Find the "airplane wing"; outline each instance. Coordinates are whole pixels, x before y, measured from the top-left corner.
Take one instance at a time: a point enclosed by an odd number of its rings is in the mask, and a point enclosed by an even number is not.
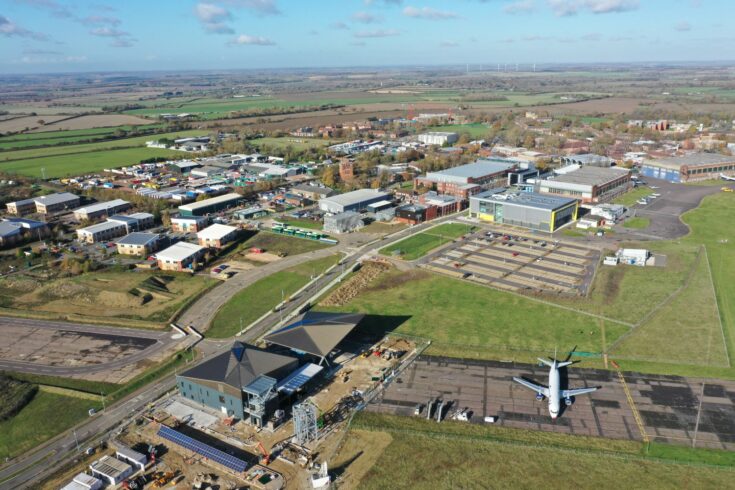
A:
[[[584,388],[574,389],[562,390],[561,394],[563,398],[566,398],[579,395],[590,393],[596,391],[599,387],[592,387],[590,388]]]
[[[547,397],[549,396],[549,389],[540,385],[534,383],[523,378],[517,377],[513,377],[513,380],[522,385],[534,391]]]

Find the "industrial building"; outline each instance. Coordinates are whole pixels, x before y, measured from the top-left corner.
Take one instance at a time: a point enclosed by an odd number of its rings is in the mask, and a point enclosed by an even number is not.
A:
[[[234,193],[229,193],[201,201],[187,204],[178,207],[181,217],[205,216],[205,215],[219,212],[238,205],[242,202],[243,198],[240,194]]]
[[[111,201],[101,202],[73,210],[74,217],[79,221],[88,220],[93,220],[104,216],[108,217],[131,208],[132,206],[129,202],[121,199],[116,199]]]
[[[517,169],[518,163],[502,159],[480,159],[472,163],[436,172],[430,172],[414,180],[415,187],[425,187],[443,194],[451,195],[461,199],[465,199],[487,187],[496,187],[504,184],[509,173]]]
[[[159,243],[159,236],[153,233],[139,232],[133,232],[116,241],[116,246],[118,254],[129,255],[146,256],[156,251]]]
[[[0,221],[0,247],[7,247],[16,245],[26,241],[35,240],[39,240],[51,234],[47,223],[23,218],[7,218]]]
[[[590,206],[588,206],[591,215],[598,216],[611,223],[614,223],[620,219],[625,213],[625,209],[624,205],[603,203]]]
[[[151,227],[154,223],[154,215],[149,213],[142,212],[138,213],[134,213],[129,215],[114,215],[108,218],[108,221],[121,223],[125,225],[127,233],[137,232]]]
[[[427,132],[417,136],[418,141],[427,145],[437,145],[442,146],[446,144],[452,144],[458,140],[458,134],[453,132]]]
[[[396,208],[395,213],[395,220],[402,223],[413,225],[421,223],[432,219],[436,217],[435,214],[430,206],[419,204],[406,204]]]
[[[128,477],[134,473],[133,467],[130,465],[111,456],[103,456],[102,458],[92,463],[89,467],[92,473],[92,475],[113,486],[119,484]]]
[[[345,211],[347,212],[327,215],[324,217],[323,232],[340,234],[355,231],[363,227],[365,224],[360,214],[353,211]]]
[[[564,156],[560,158],[561,163],[565,165],[573,165],[599,167],[611,167],[615,163],[613,159],[606,156],[601,156],[601,155],[586,153],[588,154],[584,154]]]
[[[228,243],[236,239],[239,229],[239,228],[217,223],[208,227],[197,233],[198,244],[203,247],[215,248],[219,249],[223,247]]]
[[[290,191],[293,193],[317,202],[320,199],[329,197],[337,193],[332,189],[325,186],[318,186],[309,184],[295,185]]]
[[[136,470],[144,470],[147,463],[147,457],[143,454],[133,450],[127,446],[119,445],[118,446],[115,453],[115,457],[119,460],[128,463]]]
[[[109,221],[99,223],[76,230],[78,240],[85,243],[94,243],[106,241],[122,236],[126,234],[126,227],[124,223]]]
[[[471,197],[469,215],[483,221],[506,224],[547,232],[553,232],[562,226],[577,219],[579,200],[557,196],[551,196],[528,192],[518,193],[507,193],[501,188],[483,192]]]
[[[195,233],[201,230],[208,225],[209,219],[204,216],[199,217],[193,216],[195,217],[175,217],[171,218],[171,225],[172,231],[180,233]]]
[[[49,214],[74,208],[79,206],[80,198],[74,194],[66,192],[61,193],[56,193],[29,199],[7,203],[7,209],[9,213],[19,216],[32,213]]]
[[[674,183],[685,182],[691,182],[712,179],[719,179],[721,174],[729,176],[735,176],[735,156],[731,156],[709,153],[699,153],[690,155],[666,158],[644,160],[640,167],[640,172],[642,176],[666,180]]]
[[[368,205],[381,201],[390,199],[390,194],[386,192],[374,189],[359,189],[354,191],[321,199],[319,201],[319,208],[325,212],[335,214],[341,213],[348,211],[360,212],[366,209]]]
[[[538,182],[538,193],[556,195],[578,199],[584,203],[600,203],[609,201],[616,197],[629,191],[632,187],[631,172],[627,169],[616,167],[609,168],[585,166],[570,172],[547,179]]]
[[[85,473],[79,473],[74,477],[70,483],[61,488],[61,490],[98,490],[102,488],[104,484],[101,480]]]
[[[178,242],[155,255],[159,269],[171,271],[187,271],[194,272],[196,267],[196,262],[203,257],[206,250],[205,247],[186,242]]]

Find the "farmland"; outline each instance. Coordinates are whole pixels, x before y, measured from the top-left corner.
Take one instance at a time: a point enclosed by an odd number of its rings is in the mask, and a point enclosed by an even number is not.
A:
[[[480,139],[486,137],[490,129],[487,125],[480,123],[473,123],[471,124],[445,125],[435,126],[428,128],[432,131],[447,132],[456,132],[460,134],[467,133],[474,139]]]
[[[207,332],[208,336],[214,338],[227,338],[237,334],[241,329],[246,327],[280,303],[282,298],[287,300],[294,293],[309,282],[313,274],[317,275],[336,263],[339,255],[332,255],[327,257],[307,262],[273,274],[256,282],[237,293],[217,312]]]
[[[441,424],[441,430],[433,423],[422,420],[361,413],[356,419],[345,445],[331,463],[331,468],[346,468],[348,481],[360,488],[533,488],[541,486],[561,488],[572,482],[583,488],[647,487],[651,488],[727,486],[732,476],[726,452],[682,449],[674,459],[665,450],[653,457],[643,454],[636,443],[557,434],[541,434],[537,432],[467,425],[450,422]],[[713,466],[697,466],[686,463],[700,456]]]
[[[387,256],[397,255],[406,260],[415,260],[425,255],[430,251],[457,238],[462,235],[471,231],[473,227],[466,225],[453,223],[451,224],[445,224],[434,227],[427,231],[417,234],[381,249],[380,253]]]
[[[4,151],[28,148],[50,146],[67,145],[82,142],[91,142],[95,140],[100,140],[111,139],[117,131],[124,131],[154,129],[160,127],[159,125],[134,126],[122,126],[110,128],[100,128],[73,130],[52,131],[44,132],[19,134],[5,137],[0,137],[0,151]]]

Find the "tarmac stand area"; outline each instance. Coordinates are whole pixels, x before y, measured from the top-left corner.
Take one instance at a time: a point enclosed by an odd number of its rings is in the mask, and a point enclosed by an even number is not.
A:
[[[600,251],[577,244],[542,238],[528,233],[506,232],[504,227],[499,232],[494,227],[492,231],[481,231],[468,236],[424,258],[420,262],[424,267],[435,272],[511,291],[529,291],[576,295],[584,295],[589,288],[600,256]]]
[[[643,440],[642,434],[617,373],[613,371],[577,368],[561,370],[562,389],[600,386],[601,390],[574,398],[572,406],[561,405],[562,413],[554,423],[549,416],[547,400],[537,401],[534,392],[512,381],[513,376],[526,377],[546,386],[548,382],[548,367],[535,365],[426,356],[420,356],[378,397],[367,407],[369,411],[427,418],[426,404],[431,400],[444,400],[443,419],[451,418],[458,411],[465,411],[470,423],[486,424],[485,417],[495,417],[495,423],[501,426],[622,439]],[[674,443],[697,447],[735,450],[735,382],[633,373],[624,373],[625,380],[642,421],[644,430],[651,441]],[[436,402],[430,417],[437,420]],[[421,414],[415,415],[417,404],[422,404]]]

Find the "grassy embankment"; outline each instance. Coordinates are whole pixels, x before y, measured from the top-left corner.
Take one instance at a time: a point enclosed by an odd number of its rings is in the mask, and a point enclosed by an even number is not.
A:
[[[455,223],[448,223],[439,225],[428,230],[411,236],[390,245],[380,250],[380,254],[387,256],[398,256],[406,260],[415,260],[425,255],[430,251],[455,239],[463,235],[472,231],[473,227],[470,225]]]

